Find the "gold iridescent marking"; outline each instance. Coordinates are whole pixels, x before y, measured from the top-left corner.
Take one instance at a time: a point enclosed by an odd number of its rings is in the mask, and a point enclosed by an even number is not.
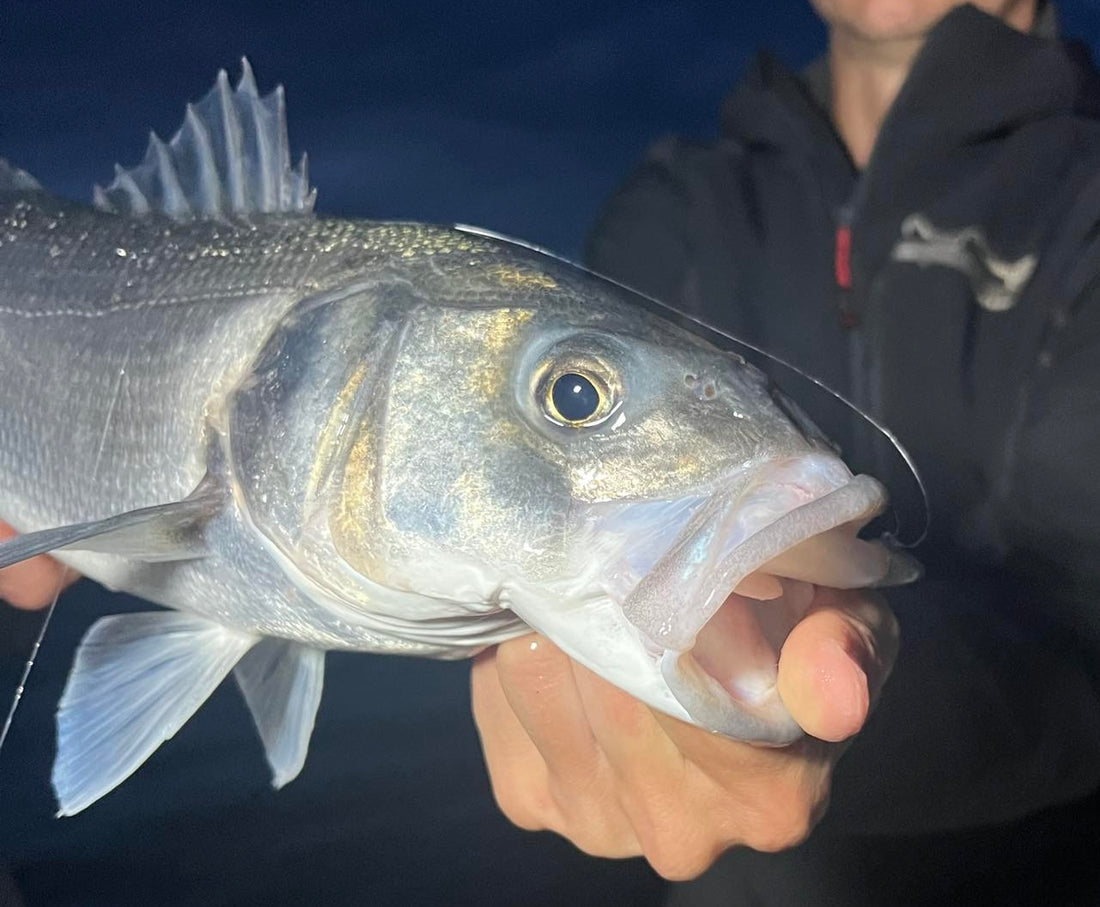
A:
[[[505,308],[484,313],[481,317],[461,319],[457,332],[465,333],[472,342],[468,347],[475,351],[475,356],[464,372],[463,390],[483,400],[488,400],[500,393],[508,380],[507,361],[504,353],[514,346],[517,333],[534,317],[534,310],[525,308]]]
[[[333,455],[339,447],[343,435],[349,425],[351,404],[368,374],[368,364],[364,362],[359,364],[355,371],[337,396],[328,418],[318,438],[317,451],[310,475],[307,497],[313,498],[323,491],[323,487],[330,475],[333,467]]]
[[[502,286],[513,287],[555,289],[558,285],[554,279],[540,272],[528,269],[519,268],[512,266],[498,265],[489,270],[489,274],[497,280]]]

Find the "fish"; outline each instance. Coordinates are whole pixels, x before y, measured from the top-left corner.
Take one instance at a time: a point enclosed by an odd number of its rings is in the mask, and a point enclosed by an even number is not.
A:
[[[26,170],[0,162],[0,517],[22,534],[0,545],[0,568],[46,552],[101,584],[148,600],[151,611],[106,616],[92,625],[78,647],[57,713],[57,753],[51,777],[61,816],[78,813],[125,781],[232,673],[258,730],[275,788],[292,781],[304,764],[323,685],[326,650],[462,659],[534,629],[607,680],[666,714],[733,738],[780,747],[802,736],[776,691],[776,656],[787,633],[809,606],[815,585],[852,588],[908,583],[920,573],[913,557],[859,531],[888,505],[886,490],[873,476],[857,474],[761,370],[623,286],[528,244],[472,227],[318,217],[305,156],[291,164],[283,87],[262,96],[246,59],[234,88],[224,70],[168,142],[153,134],[141,164],[122,169],[84,205],[49,195]]]

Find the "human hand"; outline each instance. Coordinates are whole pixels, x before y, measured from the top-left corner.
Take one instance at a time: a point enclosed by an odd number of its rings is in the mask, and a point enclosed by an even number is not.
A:
[[[48,606],[58,592],[76,580],[79,574],[52,558],[42,555],[0,570],[0,599],[17,608],[31,610]],[[0,541],[14,537],[18,533],[5,523],[0,522]]]
[[[846,740],[862,726],[897,654],[898,625],[882,598],[868,593],[817,589],[812,607],[786,640],[779,660],[778,687],[782,701],[808,736],[785,748],[767,748],[731,740],[654,711],[572,660],[544,637],[536,634],[509,641],[478,656],[472,671],[472,704],[495,796],[505,816],[523,829],[556,831],[590,854],[607,857],[645,856],[658,873],[669,879],[689,879],[703,872],[725,850],[738,844],[765,851],[783,850],[805,839],[827,805],[832,770]]]

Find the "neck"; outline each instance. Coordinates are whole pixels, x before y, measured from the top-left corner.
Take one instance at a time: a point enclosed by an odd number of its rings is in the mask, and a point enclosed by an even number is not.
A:
[[[837,129],[855,165],[860,169],[866,167],[883,122],[907,77],[912,65],[926,38],[925,32],[891,38],[871,37],[836,22],[830,29],[829,59],[832,87],[832,114]],[[1012,0],[1000,14],[1004,22],[1017,30],[1027,32],[1035,26],[1039,0]]]
[[[900,39],[888,42],[869,40],[861,36],[835,28],[831,32],[829,60],[832,88],[832,111],[834,122],[854,164],[861,170],[866,166],[886,115],[907,77],[913,61],[923,44],[923,37]]]

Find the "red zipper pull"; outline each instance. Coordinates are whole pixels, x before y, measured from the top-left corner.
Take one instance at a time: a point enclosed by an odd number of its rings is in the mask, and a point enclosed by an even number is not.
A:
[[[837,284],[841,289],[850,290],[852,286],[851,263],[851,227],[847,224],[842,224],[837,227],[835,242],[835,275]]]
[[[859,323],[859,316],[849,306],[848,299],[852,286],[851,255],[851,248],[852,236],[850,223],[840,223],[837,228],[835,236],[834,263],[836,284],[840,291],[838,303],[841,325],[848,330],[857,327]]]

